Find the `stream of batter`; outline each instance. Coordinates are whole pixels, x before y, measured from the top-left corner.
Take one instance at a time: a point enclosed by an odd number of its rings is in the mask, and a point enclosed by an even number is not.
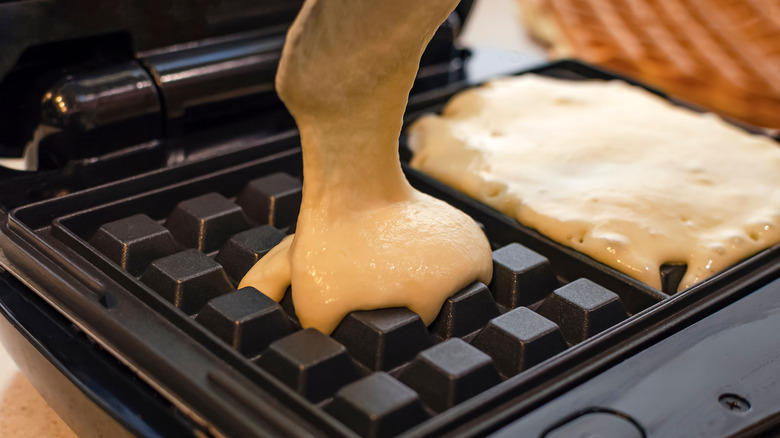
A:
[[[297,315],[304,328],[313,327],[329,334],[350,311],[404,306],[419,314],[427,325],[432,323],[446,298],[474,281],[489,282],[492,274],[491,248],[484,234],[472,219],[452,206],[414,190],[402,174],[397,147],[405,108],[423,51],[438,27],[454,9],[459,0],[307,0],[289,31],[276,79],[278,93],[298,124],[302,141],[304,172],[303,198],[296,231],[261,259],[247,274],[238,287],[254,287],[278,302],[290,284]]]

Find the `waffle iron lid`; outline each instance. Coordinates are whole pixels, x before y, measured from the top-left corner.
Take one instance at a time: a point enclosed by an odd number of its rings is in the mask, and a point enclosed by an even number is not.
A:
[[[97,0],[22,0],[16,1],[0,0],[0,78],[4,77],[23,58],[23,54],[37,47],[65,41],[111,36],[129,38],[134,49],[140,51],[239,32],[289,25],[303,2],[298,0],[117,0],[108,2]]]
[[[35,48],[72,40],[112,37],[129,39],[133,49],[137,52],[193,41],[262,29],[285,28],[291,23],[304,0],[119,0],[111,1],[85,0],[0,0],[0,79],[6,76],[17,65],[23,62],[25,52],[35,54]],[[462,0],[456,13],[464,20],[474,0]]]

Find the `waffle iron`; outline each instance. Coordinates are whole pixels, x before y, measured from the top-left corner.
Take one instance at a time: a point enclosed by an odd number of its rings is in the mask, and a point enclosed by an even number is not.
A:
[[[780,356],[775,330],[780,327],[780,246],[770,248],[683,292],[674,293],[685,266],[669,265],[662,270],[663,289],[658,291],[557,243],[405,165],[405,173],[414,186],[460,208],[481,223],[494,249],[494,276],[490,284],[475,283],[451,296],[430,328],[405,308],[350,313],[331,336],[299,326],[289,294],[278,304],[253,289],[234,289],[251,264],[294,228],[301,191],[302,165],[295,125],[273,91],[273,76],[286,29],[302,2],[113,2],[110,8],[82,0],[65,8],[55,1],[0,2],[0,150],[27,170],[3,170],[0,176],[0,301],[2,342],[29,379],[76,433],[82,436],[431,436],[772,436],[780,431]],[[423,58],[407,110],[407,121],[441,108],[450,96],[468,86],[464,66],[469,54],[453,44],[472,4],[464,2],[440,29]],[[604,80],[618,77],[573,60],[540,66],[529,72],[571,80]],[[410,158],[401,138],[402,162]]]

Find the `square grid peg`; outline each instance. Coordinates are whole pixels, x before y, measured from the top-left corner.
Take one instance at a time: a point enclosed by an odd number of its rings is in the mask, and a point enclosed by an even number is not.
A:
[[[311,328],[296,332],[272,343],[260,357],[257,364],[291,388],[305,397],[312,402],[317,403],[331,396],[336,390],[360,377],[357,367],[351,360],[344,346],[315,329]]]
[[[217,193],[209,193],[195,198],[180,202],[169,216],[166,222],[166,226],[180,242],[191,248],[195,248],[206,253],[217,250],[229,237],[250,227],[248,219],[240,207],[225,197]]]
[[[261,258],[286,237],[285,233],[269,225],[264,225],[234,235],[225,243],[220,251],[216,256],[215,260],[222,265],[226,272],[232,279],[238,283],[257,261]]]
[[[627,318],[619,297],[614,293],[591,281],[583,278],[568,284],[558,289],[544,301],[537,310],[538,313],[548,318],[559,325],[567,342],[573,345],[583,341],[618,323]]]
[[[141,277],[141,281],[151,288],[164,298],[189,315],[197,313],[210,300],[216,297],[233,291],[234,289],[221,266],[206,255],[194,249],[190,249],[157,260],[150,264]]]
[[[177,245],[173,236],[170,231],[144,214],[139,214],[102,225],[90,240],[90,244],[124,269],[134,275],[140,275],[148,264],[154,260],[173,253],[177,251]]]
[[[384,372],[377,372],[356,382],[350,384],[339,390],[331,403],[325,408],[327,412],[364,438],[387,438],[395,436],[412,427],[426,420],[428,417],[416,393]]]
[[[245,356],[252,357],[259,355],[271,342],[290,334],[294,331],[293,327],[279,304],[253,288],[243,288],[243,289],[212,299],[198,315],[196,321],[204,326]]]
[[[288,286],[282,298],[279,303],[284,311],[293,327],[297,330],[302,328],[300,321],[296,313],[294,303],[292,298],[292,294],[291,287]]]
[[[671,295],[676,293],[679,285],[687,270],[687,264],[683,263],[667,263],[660,266],[660,276],[662,288],[662,292]]]
[[[490,287],[498,304],[502,305],[511,309],[521,306],[528,306],[543,299],[557,287],[556,279],[548,259],[541,255],[517,243],[512,243],[493,252],[493,278]]]
[[[511,377],[565,350],[567,345],[557,325],[546,318],[524,307],[520,307],[492,320],[472,341],[472,345],[478,348],[492,357],[500,373],[506,377]]]
[[[436,412],[441,412],[472,397],[497,384],[501,381],[491,358],[487,355],[458,338],[453,338],[421,352],[403,372],[400,376],[401,381],[416,391],[425,404]]]
[[[368,368],[375,371],[383,370],[388,371],[409,361],[420,351],[430,346],[434,343],[421,319],[417,314],[406,308],[391,308],[366,311],[355,311],[347,315],[333,333],[332,337],[342,343],[347,349],[353,358]]]
[[[299,180],[285,173],[276,173],[251,181],[243,190],[236,201],[252,219],[261,224],[269,224],[279,228],[284,228],[296,224],[302,198],[302,185]]]
[[[499,315],[499,310],[488,288],[483,283],[475,282],[447,299],[437,317],[428,329],[439,339],[448,339],[454,337],[462,337],[480,329],[491,319]]]

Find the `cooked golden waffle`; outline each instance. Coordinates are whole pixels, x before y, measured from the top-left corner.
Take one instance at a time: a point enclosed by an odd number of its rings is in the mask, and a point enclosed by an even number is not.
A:
[[[780,129],[780,0],[519,0],[527,25],[535,37],[550,45],[553,56],[578,58],[643,81],[677,97],[754,125]]]

